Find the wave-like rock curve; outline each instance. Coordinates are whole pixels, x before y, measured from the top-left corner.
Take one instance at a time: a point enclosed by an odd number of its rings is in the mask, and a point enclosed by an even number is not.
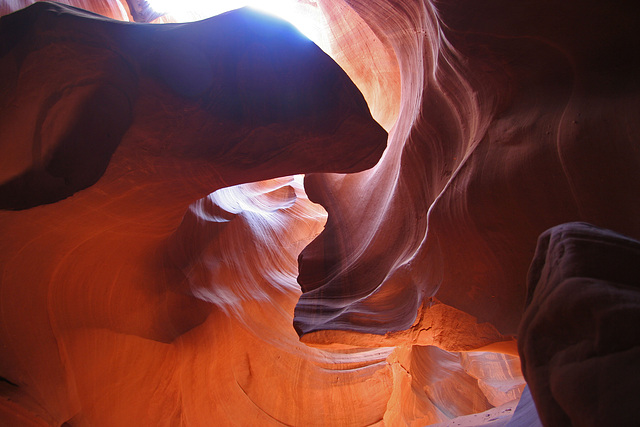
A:
[[[402,95],[398,118],[390,134],[388,150],[374,169],[353,175],[308,175],[304,184],[311,199],[327,208],[329,216],[325,231],[301,253],[299,282],[304,292],[296,309],[295,326],[307,343],[353,342],[356,332],[384,335],[410,329],[434,301],[475,317],[480,324],[489,323],[501,334],[512,335],[517,331],[525,303],[525,278],[538,235],[553,225],[578,219],[639,237],[640,152],[637,145],[639,104],[638,97],[640,63],[636,54],[640,46],[636,5],[624,1],[608,8],[599,3],[512,2],[495,0],[471,3],[459,1],[387,2],[347,2],[359,15],[392,48],[398,61]],[[478,337],[459,336],[459,345],[471,343]]]
[[[0,144],[0,243],[2,275],[0,286],[0,419],[7,424],[60,425],[204,425],[217,424],[306,425],[424,425],[474,413],[504,423],[523,387],[513,340],[526,300],[525,276],[539,234],[552,225],[581,219],[639,238],[638,71],[638,14],[629,0],[606,6],[595,2],[420,1],[414,2],[321,0],[315,6],[325,18],[334,57],[346,73],[290,27],[243,10],[201,22],[153,27],[112,21],[68,7],[40,3],[0,20]],[[124,2],[79,1],[72,3],[124,21]],[[526,371],[536,403],[551,418],[557,408],[535,375]],[[521,345],[526,367],[543,366],[523,324]],[[517,422],[531,423],[535,416],[526,398]],[[306,172],[305,184],[312,204],[296,179],[275,177]],[[2,14],[32,2],[3,2]],[[367,104],[347,75],[362,89]]]

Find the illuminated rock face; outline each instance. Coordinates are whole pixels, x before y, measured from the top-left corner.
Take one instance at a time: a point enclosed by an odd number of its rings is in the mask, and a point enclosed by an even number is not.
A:
[[[574,419],[591,398],[563,380],[585,372],[551,364],[544,355],[566,354],[567,336],[541,345],[536,324],[545,331],[557,327],[557,301],[545,294],[558,281],[540,281],[526,311],[526,277],[539,234],[553,225],[578,219],[640,238],[638,59],[627,53],[640,51],[634,4],[483,1],[392,2],[322,0],[317,6],[331,29],[333,56],[362,91],[376,120],[390,133],[386,152],[386,133],[372,120],[364,99],[343,72],[315,47],[292,35],[290,28],[241,11],[195,24],[154,27],[107,21],[65,7],[38,5],[0,20],[0,204],[0,316],[0,424],[95,426],[156,425],[422,425],[450,422],[505,424],[515,410],[514,424],[532,426],[537,422],[528,397],[514,409],[524,385],[513,336],[520,326],[520,348],[533,397],[546,421]],[[69,2],[115,19],[129,19],[125,2]],[[31,2],[4,2],[3,15]],[[617,333],[610,349],[632,342]],[[594,302],[587,294],[574,302],[579,308]],[[299,179],[281,177],[306,172],[304,193]],[[575,359],[590,367],[590,355],[580,352]],[[542,248],[531,271],[541,266]],[[550,377],[560,388],[545,386]]]
[[[640,167],[638,100],[640,60],[623,52],[640,51],[636,4],[627,1],[605,9],[598,3],[510,2],[497,0],[476,2],[448,1],[424,2],[348,2],[396,54],[399,65],[402,94],[399,117],[390,133],[388,152],[374,169],[350,176],[307,176],[307,194],[330,213],[325,231],[301,253],[299,281],[304,292],[296,309],[295,326],[307,342],[353,341],[350,331],[371,332],[402,331],[413,325],[416,311],[436,302],[461,310],[495,326],[503,335],[516,333],[525,301],[525,279],[538,235],[551,226],[570,221],[585,221],[640,238]]]
[[[297,253],[320,231],[325,211],[307,201],[300,184],[287,179],[234,190],[188,207],[217,188],[310,170],[348,172],[372,167],[383,152],[388,134],[372,119],[362,96],[341,69],[319,49],[286,26],[244,10],[186,26],[142,26],[103,20],[71,8],[39,4],[1,19],[3,93],[1,222],[2,278],[0,309],[2,315],[0,369],[3,380],[2,418],[5,425],[32,423],[84,425],[208,425],[214,420],[244,424],[282,422],[301,425],[317,423],[352,424],[381,420],[388,397],[389,368],[383,363],[390,350],[365,352],[350,357],[309,349],[299,342],[292,326],[293,307],[300,291],[295,281]],[[355,406],[352,395],[371,402]],[[319,417],[317,405],[324,405],[326,414]]]
[[[212,187],[206,180],[216,180],[212,188],[286,174],[313,171],[354,172],[374,165],[384,150],[387,134],[371,118],[362,95],[339,67],[311,42],[299,36],[290,28],[249,11],[235,12],[186,26],[143,26],[98,19],[75,9],[39,3],[3,19],[5,93],[2,138],[6,140],[0,188],[0,208],[19,209],[55,202],[95,183],[103,174],[115,149],[132,150],[126,161],[136,161],[139,169],[153,170],[158,181],[178,167],[194,172],[194,183],[184,194],[192,201],[209,193]],[[175,157],[183,159],[186,164],[176,165]],[[210,177],[197,177],[197,173],[208,173]]]

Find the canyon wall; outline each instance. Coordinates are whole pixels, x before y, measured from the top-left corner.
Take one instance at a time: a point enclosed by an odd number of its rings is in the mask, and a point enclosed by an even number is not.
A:
[[[549,425],[571,419],[593,400],[578,396],[563,400],[546,386],[550,378],[577,378],[582,371],[552,370],[541,355],[559,353],[571,338],[550,333],[562,325],[553,312],[557,300],[544,296],[553,280],[537,285],[536,266],[551,269],[559,262],[540,245],[526,283],[539,235],[557,224],[581,220],[640,239],[640,170],[638,81],[640,42],[636,6],[629,1],[606,5],[594,2],[423,1],[415,2],[322,0],[308,4],[327,31],[326,48],[338,65],[288,25],[245,9],[190,24],[140,24],[156,17],[145,2],[65,2],[96,14],[61,5],[12,1],[2,3],[0,27],[0,259],[2,275],[0,285],[0,420],[9,425],[125,426],[130,425],[425,425],[457,421],[473,425],[506,425],[538,424],[528,391],[516,409],[525,385],[519,356],[542,420]],[[596,298],[584,297],[578,311],[589,313]],[[548,340],[541,339],[531,320],[541,323]],[[613,340],[635,345],[621,333]],[[600,420],[618,419],[604,409]]]

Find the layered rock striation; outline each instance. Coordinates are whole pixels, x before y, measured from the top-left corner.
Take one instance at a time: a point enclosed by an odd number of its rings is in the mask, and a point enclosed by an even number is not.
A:
[[[545,424],[627,422],[635,403],[630,383],[636,376],[635,340],[627,325],[634,322],[634,241],[640,237],[639,65],[638,8],[632,3],[565,2],[325,0],[305,3],[328,29],[327,48],[339,66],[289,25],[245,9],[189,24],[148,25],[122,21],[151,21],[155,14],[144,1],[66,1],[95,13],[57,4],[13,0],[0,6],[0,125],[0,422],[9,425],[413,425],[457,422],[478,425],[510,425],[537,425],[531,395]],[[631,237],[584,225],[565,225],[538,236],[550,227],[571,221],[585,221]],[[532,392],[516,406],[525,386],[518,353]]]
[[[390,131],[389,148],[374,169],[352,175],[307,175],[305,186],[311,199],[327,208],[329,216],[325,231],[301,253],[299,281],[304,292],[296,309],[295,325],[305,342],[348,341],[355,339],[349,331],[379,334],[407,330],[423,315],[415,313],[442,304],[476,317],[480,323],[489,322],[500,334],[515,334],[524,308],[527,270],[540,233],[554,225],[570,221],[585,221],[640,238],[639,200],[638,98],[639,52],[636,4],[624,1],[610,7],[597,2],[577,3],[484,1],[471,4],[460,1],[411,2],[352,2],[348,3],[397,57],[402,93],[397,121]]]

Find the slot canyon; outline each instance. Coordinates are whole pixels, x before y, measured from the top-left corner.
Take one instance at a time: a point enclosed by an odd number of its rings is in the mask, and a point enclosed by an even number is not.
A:
[[[281,18],[247,7],[186,19],[153,8],[146,0],[65,0],[61,3],[0,0],[0,425],[9,427],[232,426],[634,426],[640,417],[640,29],[640,7],[633,1],[465,0],[290,0],[292,7],[314,23],[320,35],[315,44]]]

